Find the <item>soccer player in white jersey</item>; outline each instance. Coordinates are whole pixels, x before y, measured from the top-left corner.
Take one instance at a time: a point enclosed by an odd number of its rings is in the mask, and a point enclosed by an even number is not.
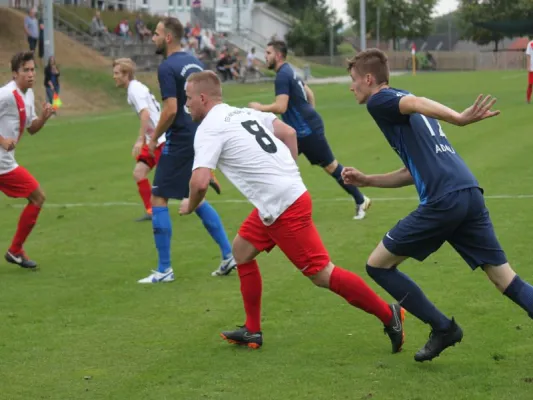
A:
[[[532,40],[528,42],[527,47],[525,51],[527,60],[528,74],[528,85],[526,95],[527,102],[530,103],[533,90],[533,40]]]
[[[140,126],[138,136],[132,150],[132,156],[136,159],[136,163],[133,172],[134,179],[137,184],[139,193],[145,208],[145,215],[137,219],[138,222],[152,220],[151,194],[151,185],[147,177],[150,172],[157,164],[161,155],[166,139],[164,134],[158,139],[156,148],[152,154],[147,145],[149,142],[152,134],[160,119],[161,108],[159,103],[150,91],[148,87],[135,78],[136,64],[129,58],[118,58],[113,63],[113,77],[117,87],[123,88],[127,88],[127,100],[139,117],[140,121]],[[220,194],[220,186],[213,173],[210,183],[213,189]]]
[[[37,263],[28,258],[23,248],[24,243],[31,232],[37,220],[45,199],[45,195],[36,179],[23,167],[18,165],[15,159],[15,150],[25,130],[33,135],[40,130],[53,113],[53,107],[49,104],[43,104],[41,116],[37,117],[36,113],[32,88],[35,80],[35,67],[33,52],[23,52],[15,54],[11,61],[11,67],[13,80],[0,89],[0,191],[9,197],[16,198],[24,198],[28,199],[28,204],[23,210],[20,217],[15,235],[9,248],[5,255],[5,260],[24,268],[37,268]]]
[[[376,294],[359,276],[332,263],[313,222],[311,198],[302,180],[295,160],[298,154],[295,130],[278,119],[275,115],[244,108],[235,108],[223,103],[220,80],[212,70],[190,74],[186,85],[187,106],[194,121],[202,122],[197,130],[194,142],[195,155],[189,197],[181,203],[180,214],[191,214],[201,202],[208,188],[210,171],[217,167],[256,208],[251,213],[243,223],[233,243],[233,254],[236,261],[246,316],[245,325],[238,330],[222,332],[222,337],[230,342],[258,349],[263,343],[261,328],[261,307],[262,279],[255,259],[261,251],[270,251],[276,244],[298,269],[317,286],[327,288],[347,300],[350,304],[376,316],[381,320],[392,343],[393,353],[400,351],[403,343],[403,309],[397,304],[389,305]]]

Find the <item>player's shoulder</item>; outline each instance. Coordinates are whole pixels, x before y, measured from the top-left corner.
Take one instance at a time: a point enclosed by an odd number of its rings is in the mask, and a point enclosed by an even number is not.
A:
[[[405,90],[394,88],[388,87],[381,90],[370,97],[367,102],[367,107],[372,108],[381,105],[394,99],[398,99],[407,95],[411,95],[411,93]]]
[[[149,91],[148,87],[141,82],[137,80],[134,79],[129,83],[128,88],[128,96],[132,96],[143,93],[149,92]]]

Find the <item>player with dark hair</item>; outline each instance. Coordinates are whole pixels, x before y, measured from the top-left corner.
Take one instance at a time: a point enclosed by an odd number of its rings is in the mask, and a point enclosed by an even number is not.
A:
[[[155,242],[159,258],[158,269],[138,283],[147,283],[170,282],[175,279],[171,263],[170,251],[172,227],[168,209],[168,198],[183,200],[189,196],[189,185],[194,157],[194,138],[198,124],[192,121],[186,105],[185,87],[187,77],[194,72],[203,71],[203,66],[198,59],[186,52],[182,51],[181,42],[184,32],[183,25],[175,18],[168,17],[159,22],[153,36],[157,54],[162,54],[165,58],[158,68],[158,77],[163,105],[158,123],[148,144],[149,152],[154,155],[160,136],[166,133],[166,141],[156,169],[152,187],[152,220]],[[208,202],[204,201],[195,211],[209,233],[219,246],[222,254],[222,261],[212,275],[228,275],[236,265],[231,252],[231,246],[218,213]]]
[[[222,337],[230,342],[254,348],[262,347],[261,314],[262,280],[256,257],[263,251],[271,251],[276,245],[298,269],[318,287],[326,288],[345,299],[348,303],[377,317],[383,324],[392,344],[392,353],[401,351],[404,338],[403,324],[404,310],[397,304],[389,305],[382,299],[356,274],[333,264],[312,219],[312,200],[302,180],[295,160],[298,155],[296,131],[270,113],[259,112],[248,108],[235,108],[223,103],[221,84],[217,75],[212,70],[192,74],[189,78],[186,91],[187,101],[193,120],[201,122],[194,141],[195,153],[193,172],[190,183],[190,198],[181,204],[180,213],[187,214],[193,212],[203,199],[208,187],[210,170],[217,167],[255,207],[241,226],[233,244],[246,316],[246,321],[243,327],[234,331],[222,332]]]
[[[480,95],[472,106],[460,113],[434,101],[389,86],[389,67],[386,55],[378,49],[370,49],[357,54],[349,63],[349,69],[353,82],[351,88],[359,104],[364,104],[392,147],[400,157],[405,167],[387,174],[367,175],[353,168],[345,168],[342,173],[345,183],[365,187],[396,188],[415,184],[421,202],[418,207],[389,231],[368,258],[366,269],[369,275],[408,311],[422,321],[430,325],[432,330],[428,342],[415,355],[415,360],[419,362],[434,359],[444,350],[462,340],[463,332],[453,318],[449,319],[430,302],[417,284],[397,268],[408,257],[422,261],[448,242],[472,269],[481,267],[500,292],[524,309],[533,319],[533,287],[521,279],[511,268],[496,236],[479,183],[447,138],[438,120],[462,126],[497,116],[500,112],[491,110],[497,99]]]
[[[5,256],[6,261],[20,266],[24,268],[37,268],[37,263],[29,259],[23,248],[24,243],[35,225],[45,200],[45,194],[36,179],[24,168],[18,165],[15,159],[15,149],[25,130],[33,135],[41,129],[53,113],[53,107],[48,103],[43,104],[41,116],[37,117],[34,102],[34,94],[32,89],[35,79],[35,66],[33,52],[22,52],[14,55],[11,61],[11,68],[13,80],[0,89],[0,191],[9,197],[18,198],[26,198],[29,202],[22,212],[19,220],[17,230],[11,244]]]
[[[259,111],[281,114],[283,121],[295,129],[297,134],[299,153],[303,153],[311,164],[321,166],[329,175],[333,177],[342,188],[353,197],[356,205],[354,219],[363,219],[372,201],[362,194],[358,188],[345,184],[342,179],[341,174],[343,167],[335,158],[330,147],[325,135],[324,124],[321,117],[315,109],[315,97],[312,91],[294,71],[286,61],[287,53],[287,47],[284,41],[273,41],[268,44],[265,54],[266,63],[268,68],[276,71],[275,88],[276,99],[274,103],[265,105],[255,102],[251,102],[248,106]]]

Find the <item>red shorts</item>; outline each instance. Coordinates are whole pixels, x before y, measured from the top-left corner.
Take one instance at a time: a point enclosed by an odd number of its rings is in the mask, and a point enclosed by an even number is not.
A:
[[[39,187],[39,183],[37,181],[25,168],[18,166],[17,168],[7,173],[0,175],[0,191],[9,197],[16,198],[27,198]]]
[[[137,158],[136,161],[145,163],[150,169],[153,169],[157,164],[160,158],[164,144],[163,142],[162,144],[158,145],[154,151],[154,156],[151,155],[149,151],[148,146],[145,144],[142,148],[141,152]]]
[[[325,268],[330,263],[330,258],[312,219],[312,201],[309,193],[305,192],[270,226],[263,225],[257,209],[253,210],[240,227],[238,234],[253,245],[259,251],[269,251],[277,245],[280,249],[305,276],[312,276]]]
[[[528,84],[533,85],[533,71],[529,71],[528,74]]]

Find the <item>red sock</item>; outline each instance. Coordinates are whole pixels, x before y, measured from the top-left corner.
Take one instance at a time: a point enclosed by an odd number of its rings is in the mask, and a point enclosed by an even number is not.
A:
[[[330,290],[339,295],[352,305],[378,317],[385,325],[389,324],[392,318],[392,312],[388,304],[382,299],[367,285],[363,279],[354,273],[335,266],[330,277]]]
[[[533,89],[533,85],[529,84],[531,85],[528,85],[527,92],[527,101],[530,102]]]
[[[240,280],[240,286],[243,299],[246,316],[246,320],[245,324],[248,330],[253,333],[261,331],[261,307],[262,285],[262,278],[256,261],[253,260],[247,263],[236,265]]]
[[[19,254],[21,251],[22,253],[23,245],[31,232],[33,228],[36,223],[38,216],[41,210],[41,208],[37,206],[30,202],[24,209],[21,214],[18,224],[17,230],[13,239],[11,246],[8,250],[13,254]]]
[[[151,187],[150,183],[148,179],[144,179],[137,182],[139,193],[141,197],[145,207],[147,213],[151,213],[152,210],[151,205]]]

